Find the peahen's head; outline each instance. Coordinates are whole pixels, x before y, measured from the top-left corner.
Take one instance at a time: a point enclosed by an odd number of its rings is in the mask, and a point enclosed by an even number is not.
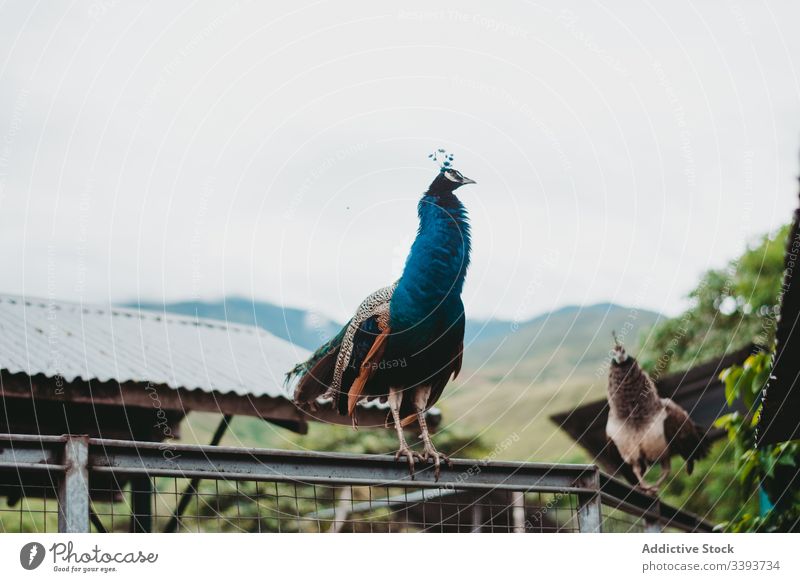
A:
[[[475,184],[475,181],[462,175],[460,172],[454,169],[443,169],[432,182],[428,190],[429,194],[437,195],[451,193],[458,188],[467,184]]]
[[[619,341],[617,337],[615,332],[612,332],[612,336],[615,344],[611,352],[612,360],[616,365],[621,365],[628,361],[629,357],[623,345]]]

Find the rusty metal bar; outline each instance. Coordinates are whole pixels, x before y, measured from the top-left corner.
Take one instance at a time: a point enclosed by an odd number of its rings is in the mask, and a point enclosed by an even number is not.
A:
[[[87,435],[67,435],[65,438],[63,463],[65,470],[58,487],[58,532],[75,533],[89,533],[89,498],[88,461],[89,439]]]
[[[171,445],[167,450],[160,444],[101,439],[90,439],[90,463],[94,472],[124,475],[177,476],[215,479],[315,483],[331,485],[393,485],[419,488],[466,489],[485,489],[574,493],[589,492],[596,467],[592,465],[570,465],[560,464],[485,462],[462,459],[453,460],[453,467],[442,467],[440,481],[434,481],[432,465],[419,467],[414,481],[410,477],[406,466],[385,455],[362,455],[191,445]]]
[[[63,472],[65,468],[62,463],[64,445],[67,437],[59,436],[45,436],[0,434],[0,469],[11,469],[15,471],[32,471]]]

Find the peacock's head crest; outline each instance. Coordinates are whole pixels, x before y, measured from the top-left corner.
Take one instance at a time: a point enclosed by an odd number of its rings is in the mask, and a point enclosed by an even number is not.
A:
[[[628,356],[626,351],[624,347],[620,342],[615,331],[612,331],[612,337],[614,341],[614,346],[611,351],[611,355],[612,359],[615,363],[619,365],[624,363],[628,360]]]
[[[437,193],[451,192],[463,185],[476,183],[475,181],[464,176],[457,170],[452,167],[454,155],[447,152],[444,148],[439,148],[427,157],[439,165],[439,173],[431,185],[428,192]]]

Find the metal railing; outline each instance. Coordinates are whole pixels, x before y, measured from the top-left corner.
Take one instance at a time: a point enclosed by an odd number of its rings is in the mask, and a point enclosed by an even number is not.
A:
[[[668,505],[600,472],[595,465],[555,464],[454,460],[452,467],[444,467],[437,483],[430,467],[420,467],[412,481],[405,465],[388,456],[362,455],[121,441],[68,435],[60,436],[0,435],[0,498],[0,531],[241,531],[510,532],[711,531],[712,525],[694,515]]]

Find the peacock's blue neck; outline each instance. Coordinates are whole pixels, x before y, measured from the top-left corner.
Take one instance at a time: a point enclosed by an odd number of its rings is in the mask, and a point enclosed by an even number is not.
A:
[[[466,209],[454,194],[437,195],[425,194],[418,206],[419,228],[405,265],[403,273],[391,301],[391,327],[396,329],[419,324],[439,308],[447,309],[451,305],[461,305],[461,301],[452,301],[460,298],[470,258],[470,231]]]

